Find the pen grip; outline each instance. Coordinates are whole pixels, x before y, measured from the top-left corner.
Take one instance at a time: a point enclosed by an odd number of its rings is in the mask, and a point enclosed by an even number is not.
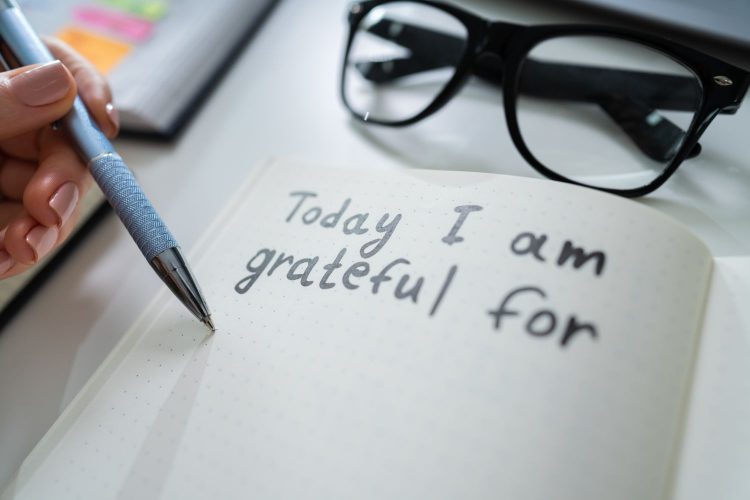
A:
[[[149,262],[159,254],[168,249],[178,246],[174,238],[153,207],[131,172],[119,156],[113,153],[96,158],[90,162],[89,167],[98,185],[145,257]]]

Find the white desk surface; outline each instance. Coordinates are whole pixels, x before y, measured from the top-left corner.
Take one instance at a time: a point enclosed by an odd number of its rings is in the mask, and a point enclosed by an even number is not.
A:
[[[188,252],[253,165],[270,156],[290,156],[322,163],[400,168],[466,169],[537,177],[512,146],[499,103],[462,101],[460,96],[429,120],[406,129],[380,129],[361,126],[351,121],[338,96],[338,76],[344,41],[346,0],[311,1],[283,0],[185,133],[171,145],[118,140],[119,151],[136,173],[153,202]],[[0,335],[0,486],[6,481],[158,290],[160,283],[114,216],[107,218]],[[735,116],[719,116],[702,139],[704,150],[700,157],[683,166],[667,185],[643,202],[672,215],[690,227],[718,255],[750,254],[750,103]],[[478,13],[524,23],[589,20],[590,12],[563,12],[532,2],[478,1],[469,2]]]

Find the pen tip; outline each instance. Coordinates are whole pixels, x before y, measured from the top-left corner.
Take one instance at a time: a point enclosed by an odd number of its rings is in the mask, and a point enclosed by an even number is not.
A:
[[[203,324],[208,327],[211,331],[211,333],[215,333],[216,329],[211,319],[210,315],[205,317],[202,321]]]

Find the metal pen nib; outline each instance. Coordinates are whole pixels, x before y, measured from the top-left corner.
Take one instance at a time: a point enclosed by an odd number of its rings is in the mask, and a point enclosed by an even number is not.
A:
[[[196,318],[213,332],[215,332],[215,328],[210,316],[210,312],[199,287],[178,247],[172,247],[156,255],[150,262],[151,266],[170,289],[190,311]]]
[[[208,327],[211,331],[211,333],[215,333],[216,329],[211,319],[210,315],[209,315],[202,321],[204,325]]]

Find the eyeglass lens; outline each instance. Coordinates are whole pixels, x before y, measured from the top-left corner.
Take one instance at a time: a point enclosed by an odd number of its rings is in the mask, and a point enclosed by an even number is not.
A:
[[[633,189],[648,185],[659,176],[675,157],[699,108],[702,93],[699,80],[689,69],[662,53],[639,43],[603,36],[568,36],[544,40],[528,53],[520,71],[516,103],[516,114],[522,138],[531,154],[546,167],[570,179],[590,186],[617,189]]]
[[[396,122],[409,119],[419,114],[431,104],[455,74],[455,67],[463,56],[466,44],[467,30],[459,20],[439,9],[426,5],[408,2],[395,2],[379,6],[369,11],[359,24],[352,41],[344,73],[344,98],[351,109],[366,120],[375,120],[385,122]],[[436,51],[435,40],[448,41],[446,47]]]

